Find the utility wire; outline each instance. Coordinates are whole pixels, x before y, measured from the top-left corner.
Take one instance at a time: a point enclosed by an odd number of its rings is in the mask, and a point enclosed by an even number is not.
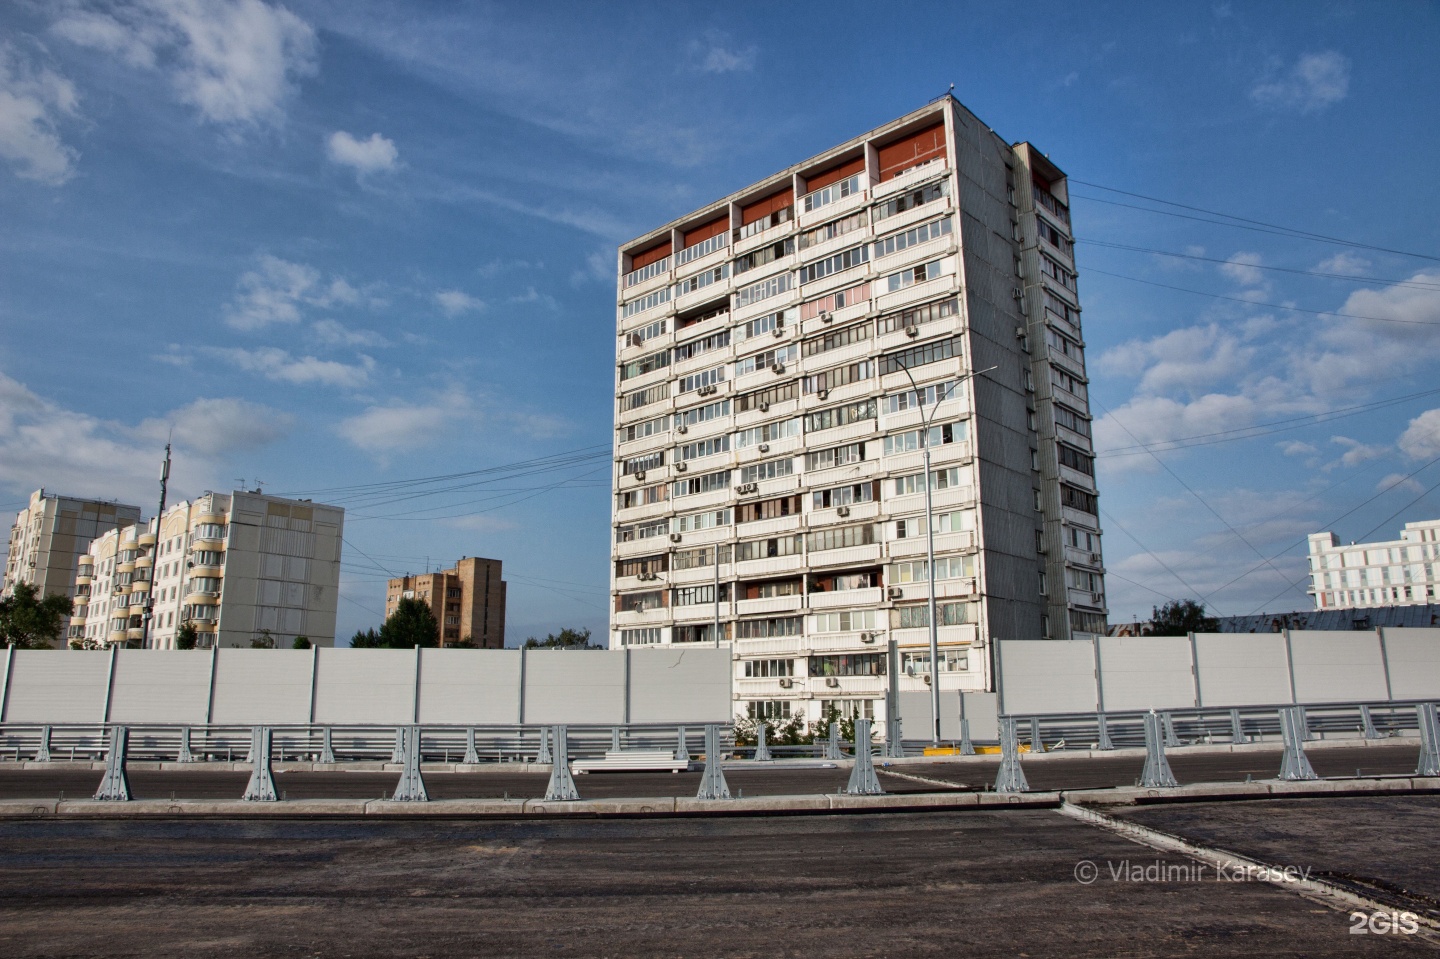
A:
[[[1101,509],[1100,515],[1118,528],[1168,573],[1184,586],[1190,595],[1199,595],[1200,591],[1195,589],[1187,582],[1172,568],[1162,560],[1112,515]]]
[[[1440,290],[1440,284],[1411,279],[1405,280],[1292,268],[1254,263],[1244,263],[1196,254],[1182,253],[1116,243],[1088,238],[1082,239],[1077,237],[1076,242],[1091,246],[1213,263],[1221,265],[1234,265],[1276,272],[1363,283],[1382,283],[1399,287],[1408,287],[1429,290]]]

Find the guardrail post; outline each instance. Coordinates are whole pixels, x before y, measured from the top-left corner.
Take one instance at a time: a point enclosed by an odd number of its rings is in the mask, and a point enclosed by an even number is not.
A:
[[[768,727],[764,720],[759,720],[756,727],[757,735],[757,743],[754,756],[755,761],[772,761],[773,758],[768,748],[767,741],[767,737]]]
[[[1031,749],[1032,753],[1042,753],[1046,751],[1044,745],[1041,735],[1040,728],[1040,722],[1038,716],[1032,716],[1030,720],[1030,733]]]
[[[544,801],[578,801],[580,797],[569,767],[567,729],[565,725],[555,725],[553,729],[553,756],[551,774],[544,797]]]
[[[1421,749],[1416,772],[1417,776],[1431,777],[1440,776],[1440,719],[1437,719],[1437,707],[1435,703],[1429,702],[1417,706],[1417,716],[1421,741]]]
[[[1175,728],[1173,717],[1169,711],[1160,713],[1162,725],[1162,729],[1164,736],[1164,745],[1167,747],[1177,747],[1182,745]]]
[[[688,749],[686,726],[678,726],[677,743],[673,758],[678,762],[682,761],[688,763],[692,759]]]
[[[1017,724],[1014,717],[1005,717],[1000,720],[999,735],[1002,759],[993,790],[998,793],[1018,793],[1027,791],[1029,786],[1020,763]]]
[[[611,744],[611,751],[618,752],[621,750],[621,732],[618,726],[612,727]]]
[[[845,792],[850,795],[883,795],[884,791],[879,783],[873,763],[872,745],[870,736],[871,720],[856,718],[855,723],[855,760]]]
[[[333,747],[332,729],[328,724],[322,728],[322,742],[319,762],[324,763],[335,763],[336,759]]]
[[[110,732],[110,740],[104,775],[94,798],[98,801],[130,801],[131,794],[125,768],[128,739],[128,729],[124,726],[112,726]]]
[[[1318,778],[1304,752],[1303,745],[1304,739],[1302,714],[1300,707],[1292,706],[1279,709],[1279,714],[1284,745],[1284,751],[1281,768],[1278,778],[1282,780],[1314,780]]]
[[[840,753],[839,740],[839,723],[832,722],[830,725],[828,736],[823,748],[823,758],[831,760],[838,760],[842,758]]]
[[[392,752],[392,756],[390,760],[390,764],[399,764],[404,762],[404,744],[405,728],[396,726],[394,732],[394,739]]]
[[[43,725],[41,731],[41,735],[39,745],[35,757],[35,761],[40,762],[51,762],[51,754],[50,750],[52,727],[49,725]]]
[[[1240,712],[1239,708],[1233,708],[1229,710],[1231,726],[1231,742],[1237,744],[1246,742]]]
[[[551,728],[542,726],[540,730],[540,744],[536,760],[536,764],[550,764],[554,762],[550,741]]]
[[[472,726],[467,728],[466,747],[466,751],[462,763],[465,764],[479,764],[480,760],[478,754],[476,739],[476,729]]]
[[[1113,750],[1115,747],[1109,732],[1107,714],[1100,711],[1097,715],[1098,739],[1098,748],[1102,750]]]
[[[1314,739],[1309,726],[1308,719],[1308,715],[1304,706],[1297,706],[1299,722],[1299,727],[1304,741],[1310,741]]]
[[[196,761],[191,748],[191,727],[187,725],[181,728],[179,747],[177,753],[177,762],[184,763],[190,763]]]
[[[272,730],[264,726],[254,726],[252,730],[250,754],[253,765],[252,774],[242,799],[246,801],[265,802],[274,802],[278,799],[275,787],[271,762]]]
[[[718,800],[731,798],[721,765],[719,727],[715,725],[706,725],[705,730],[705,768],[697,795],[697,799]],[[831,726],[837,730],[839,726]]]
[[[897,642],[893,639],[888,642],[887,659],[887,672],[888,680],[885,704],[886,712],[886,725],[884,751],[883,755],[887,758],[904,758],[902,727],[899,704],[899,688],[900,668]],[[964,712],[964,693],[960,692],[962,717]]]
[[[969,720],[963,717],[960,721],[960,755],[977,755],[971,739]]]
[[[404,730],[404,767],[399,781],[392,797],[393,802],[428,802],[428,796],[421,773],[421,727],[412,725]]]
[[[1365,704],[1359,706],[1362,722],[1362,737],[1368,740],[1381,738],[1379,733],[1374,724],[1369,705]]]
[[[1147,755],[1139,785],[1148,788],[1169,788],[1178,786],[1165,756],[1166,738],[1162,729],[1162,717],[1152,709],[1144,718]]]

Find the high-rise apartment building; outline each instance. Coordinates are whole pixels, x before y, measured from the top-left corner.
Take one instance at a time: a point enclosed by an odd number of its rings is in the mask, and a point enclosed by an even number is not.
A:
[[[57,594],[73,598],[77,562],[92,540],[108,531],[138,523],[141,518],[141,508],[118,503],[47,494],[43,488],[32,493],[27,507],[19,511],[12,527],[0,596],[10,596],[16,583],[26,583],[35,587],[41,597]]]
[[[171,507],[158,520],[109,532],[92,541],[78,564],[75,593],[76,609],[69,635],[70,645],[97,647],[144,642],[150,648],[174,648],[177,630],[188,621],[198,629],[198,646],[246,647],[268,637],[278,647],[288,647],[301,635],[317,646],[334,646],[344,509],[239,490],[230,494],[211,493]],[[156,598],[148,638],[143,617],[151,590]]]
[[[1308,592],[1314,596],[1317,609],[1334,609],[1433,604],[1440,601],[1440,519],[1406,523],[1399,540],[1343,545],[1332,531],[1308,536],[1310,585]]]
[[[387,582],[386,618],[394,613],[401,599],[407,598],[421,601],[429,607],[440,627],[440,645],[445,646],[467,641],[479,648],[504,648],[506,585],[502,578],[502,564],[500,560],[465,557],[451,570],[393,578]]]
[[[884,641],[897,639],[908,686],[922,690],[929,668],[924,488],[932,491],[941,688],[991,689],[994,639],[1103,635],[1106,615],[1091,427],[1065,174],[1030,144],[1009,145],[954,99],[948,97],[725,197],[622,246],[619,262],[611,645],[734,641],[737,695],[755,715],[817,717],[828,704],[851,715],[872,714],[884,687]]]

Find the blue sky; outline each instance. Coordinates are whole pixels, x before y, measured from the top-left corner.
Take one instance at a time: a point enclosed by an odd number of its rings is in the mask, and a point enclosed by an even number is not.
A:
[[[0,522],[35,488],[119,498],[153,510],[159,452],[173,429],[180,495],[250,483],[348,506],[340,634],[379,622],[385,576],[478,554],[503,558],[510,583],[509,641],[575,624],[604,632],[609,530],[608,471],[602,449],[610,444],[615,246],[630,237],[919,106],[948,89],[1008,140],[1032,140],[1075,179],[1073,207],[1098,441],[1112,621],[1124,621],[1169,598],[1198,596],[1222,613],[1303,608],[1303,535],[1332,527],[1342,538],[1392,538],[1405,520],[1439,515],[1440,403],[1440,225],[1436,178],[1440,16],[1434,3],[1028,4],[1021,13],[991,4],[494,4],[148,0],[125,4],[16,1],[0,9]],[[1158,205],[1101,186],[1286,227],[1249,230],[1134,209]],[[461,477],[422,489],[374,485],[547,458],[539,470]]]

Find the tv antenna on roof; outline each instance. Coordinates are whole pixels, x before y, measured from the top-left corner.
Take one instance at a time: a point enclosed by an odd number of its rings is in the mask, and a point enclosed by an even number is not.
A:
[[[236,478],[235,481],[238,487],[240,492],[248,492],[245,479],[243,478]]]

